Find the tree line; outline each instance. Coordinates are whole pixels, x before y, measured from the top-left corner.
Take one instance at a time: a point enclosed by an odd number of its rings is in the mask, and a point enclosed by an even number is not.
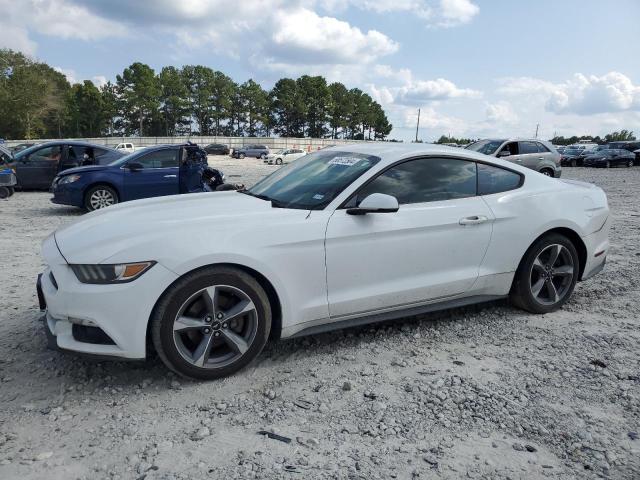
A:
[[[63,74],[47,65],[10,50],[0,49],[0,137],[15,139],[113,136],[178,136],[182,135],[271,136],[384,140],[393,129],[382,107],[367,94],[356,88],[349,89],[340,82],[328,83],[324,77],[304,75],[296,79],[284,78],[277,81],[271,90],[266,90],[251,78],[240,85],[223,73],[202,65],[188,65],[181,68],[166,66],[157,73],[148,65],[137,62],[126,68],[114,81],[99,87],[90,81],[71,85]]]

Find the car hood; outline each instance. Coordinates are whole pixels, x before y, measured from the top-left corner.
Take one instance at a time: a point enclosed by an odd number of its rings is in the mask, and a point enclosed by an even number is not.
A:
[[[166,252],[167,238],[178,239],[177,243],[191,252],[199,244],[208,244],[226,241],[232,243],[246,235],[251,236],[260,235],[261,229],[272,228],[288,217],[299,217],[302,221],[308,214],[307,210],[273,208],[270,202],[234,191],[178,195],[127,202],[85,215],[77,221],[56,231],[55,238],[59,249],[69,263],[112,263],[114,256],[121,259],[130,255],[135,257],[125,261],[159,260],[162,255],[178,255],[180,252]]]
[[[76,167],[64,170],[58,175],[60,176],[71,174],[78,174],[105,170],[112,167],[108,165],[92,165],[86,166]]]

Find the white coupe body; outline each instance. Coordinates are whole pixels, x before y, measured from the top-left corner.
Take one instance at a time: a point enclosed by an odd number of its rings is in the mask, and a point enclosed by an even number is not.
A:
[[[580,255],[579,280],[590,277],[603,267],[608,249],[608,207],[605,193],[595,185],[551,178],[507,162],[465,150],[427,145],[373,144],[327,148],[322,155],[372,155],[380,161],[347,186],[322,209],[277,208],[269,201],[236,191],[172,196],[129,202],[92,213],[50,235],[43,243],[43,255],[47,266],[40,283],[47,305],[46,324],[57,347],[80,352],[135,359],[146,358],[149,322],[160,299],[179,279],[203,267],[221,265],[242,269],[269,287],[272,312],[272,333],[284,338],[332,328],[506,297],[511,291],[515,273],[529,248],[548,231],[558,232],[573,240]],[[355,215],[344,205],[355,193],[391,167],[407,160],[433,158],[455,159],[519,174],[522,184],[505,192],[400,205],[396,212]],[[137,262],[156,262],[142,276],[126,283],[104,284],[81,283],[70,265],[130,264]],[[113,342],[106,344],[86,343],[74,335],[73,324],[99,327]],[[278,171],[294,170],[298,161]],[[299,160],[305,162],[317,152]]]

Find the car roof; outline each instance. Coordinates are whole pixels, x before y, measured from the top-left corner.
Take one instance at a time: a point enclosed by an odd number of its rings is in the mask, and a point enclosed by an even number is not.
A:
[[[360,144],[351,144],[339,145],[320,150],[323,152],[330,151],[350,153],[356,153],[380,157],[384,164],[388,164],[413,157],[424,156],[436,156],[440,155],[449,156],[454,156],[460,158],[494,164],[523,172],[527,170],[524,167],[514,168],[518,166],[513,163],[470,150],[433,144],[428,144],[412,143],[408,144],[396,142],[371,142]]]

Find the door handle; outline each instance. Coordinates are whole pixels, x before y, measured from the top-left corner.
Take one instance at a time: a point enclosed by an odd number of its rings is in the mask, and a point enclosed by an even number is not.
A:
[[[488,221],[488,217],[481,215],[474,215],[476,216],[471,216],[463,218],[459,220],[459,224],[464,226],[465,225],[474,225],[483,223]]]
[[[173,174],[169,175],[165,175],[164,178],[177,178],[177,175]]]

